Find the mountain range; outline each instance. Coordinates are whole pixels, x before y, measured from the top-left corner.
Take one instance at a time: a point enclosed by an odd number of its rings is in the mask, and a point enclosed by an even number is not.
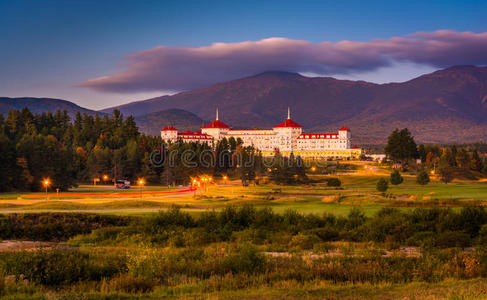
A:
[[[351,127],[353,143],[366,144],[384,143],[390,132],[396,128],[409,127],[418,142],[429,143],[443,143],[487,141],[487,67],[465,66],[456,66],[421,76],[406,82],[398,83],[378,84],[362,81],[339,80],[331,77],[306,77],[295,73],[279,72],[268,72],[240,79],[212,85],[204,88],[127,104],[99,111],[107,114],[116,108],[126,115],[133,115],[142,131],[156,135],[160,128],[170,123],[183,130],[200,128],[202,120],[214,120],[215,110],[219,109],[220,119],[234,128],[269,128],[286,118],[287,107],[291,107],[292,119],[304,126],[306,131],[335,131],[342,126]]]
[[[75,116],[77,112],[86,113],[90,115],[94,115],[100,112],[81,107],[69,101],[60,99],[44,98],[24,97],[18,98],[0,97],[0,113],[6,116],[9,110],[20,110],[26,107],[33,113],[40,113],[49,111],[54,112],[57,110],[66,110],[71,117]]]

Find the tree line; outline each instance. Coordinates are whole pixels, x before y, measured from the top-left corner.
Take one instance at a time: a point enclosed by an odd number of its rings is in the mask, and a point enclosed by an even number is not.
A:
[[[117,109],[110,115],[92,115],[77,113],[72,121],[67,111],[32,113],[28,108],[20,110],[10,110],[5,118],[0,114],[0,192],[11,191],[39,191],[43,189],[43,179],[50,178],[50,188],[64,190],[81,183],[93,182],[94,177],[109,183],[114,179],[125,179],[133,181],[142,176],[149,184],[189,184],[192,177],[204,174],[216,176],[230,176],[241,179],[244,186],[269,171],[263,165],[262,154],[252,147],[243,147],[242,140],[233,138],[223,139],[213,148],[205,143],[185,143],[181,141],[167,144],[159,137],[148,136],[140,133],[132,116],[124,117]],[[272,170],[273,180],[279,183],[300,182],[305,181],[305,175],[300,158],[283,158],[277,152]],[[288,164],[282,164],[285,159]]]
[[[5,118],[0,115],[0,191],[24,190],[37,191],[42,189],[42,178],[49,178],[53,188],[64,190],[81,182],[90,182],[95,178],[106,174],[112,178],[134,178],[149,172],[148,154],[160,145],[160,139],[140,134],[136,126],[134,118],[130,116],[126,118],[118,111],[114,111],[111,115],[90,115],[77,113],[73,121],[66,111],[62,111],[34,114],[26,108],[20,110],[10,110]]]
[[[447,183],[458,177],[470,179],[474,179],[483,174],[487,174],[487,165],[485,158],[481,158],[479,152],[476,148],[462,147],[443,145],[417,145],[408,129],[405,128],[401,130],[397,129],[392,132],[388,139],[388,143],[384,149],[388,159],[403,170],[414,169],[418,169],[418,183],[425,184],[429,181],[428,173],[437,174],[442,181]],[[415,163],[417,159],[420,159],[420,164]],[[397,177],[397,173],[393,176]]]

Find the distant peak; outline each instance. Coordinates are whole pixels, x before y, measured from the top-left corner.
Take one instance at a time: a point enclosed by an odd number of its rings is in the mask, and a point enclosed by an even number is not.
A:
[[[455,65],[457,66],[452,66],[445,69],[443,70],[461,70],[470,69],[474,69],[478,68],[477,66],[473,65]]]
[[[433,72],[428,74],[426,74],[411,80],[412,81],[416,80],[417,79],[430,77],[434,77],[441,76],[439,77],[448,76],[454,76],[470,74],[474,74],[478,72],[480,72],[484,73],[487,71],[487,67],[476,66],[472,65],[456,65],[458,66],[454,66],[439,70]]]
[[[265,71],[254,76],[254,77],[265,76],[281,76],[279,77],[285,76],[290,77],[288,76],[297,77],[301,77],[303,76],[298,73],[282,71]]]

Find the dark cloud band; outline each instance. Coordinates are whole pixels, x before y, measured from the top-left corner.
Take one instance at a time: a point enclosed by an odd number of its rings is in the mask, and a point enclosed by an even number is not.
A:
[[[439,67],[468,64],[477,65],[487,64],[487,33],[458,32],[449,30],[442,30],[431,32],[420,32],[401,37],[395,37],[388,39],[379,39],[366,42],[347,41],[312,43],[305,41],[282,38],[270,38],[257,41],[250,41],[235,43],[215,43],[209,46],[194,48],[181,48],[162,46],[129,55],[124,60],[125,70],[108,76],[90,79],[79,85],[101,91],[116,92],[159,91],[167,90],[178,91],[192,89],[223,81],[235,79],[267,71],[307,72],[324,75],[333,74],[346,74],[363,71],[369,71],[389,65],[395,61],[411,62]]]

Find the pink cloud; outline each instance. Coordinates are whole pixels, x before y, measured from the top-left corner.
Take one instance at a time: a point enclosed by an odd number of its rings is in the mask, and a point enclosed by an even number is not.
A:
[[[487,33],[458,32],[449,30],[440,30],[432,32],[418,32],[402,37],[394,37],[387,39],[377,39],[366,42],[347,41],[312,43],[306,41],[283,38],[270,38],[257,41],[249,41],[234,43],[217,43],[207,46],[195,48],[183,48],[160,46],[126,56],[123,64],[125,70],[111,75],[87,80],[79,85],[101,91],[124,92],[172,90],[176,91],[193,89],[218,82],[226,81],[267,71],[283,71],[309,73],[325,75],[332,74],[346,74],[363,71],[370,71],[389,65],[394,62],[410,62],[440,67],[469,64],[482,65],[487,64]]]

